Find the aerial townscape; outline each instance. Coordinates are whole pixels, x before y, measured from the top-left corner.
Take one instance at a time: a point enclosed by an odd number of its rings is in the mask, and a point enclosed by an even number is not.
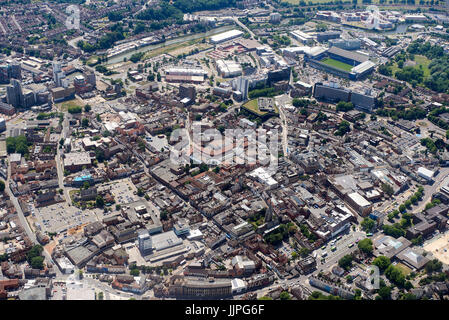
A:
[[[439,0],[43,0],[0,0],[0,300],[449,300],[449,3]]]

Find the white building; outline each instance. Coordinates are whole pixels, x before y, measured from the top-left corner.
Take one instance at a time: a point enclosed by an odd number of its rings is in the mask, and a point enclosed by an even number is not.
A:
[[[215,35],[210,38],[210,42],[213,44],[218,44],[229,40],[234,39],[243,35],[243,32],[238,30],[234,30],[236,29]]]
[[[242,68],[240,64],[232,60],[221,60],[221,59],[216,61],[216,67],[218,72],[221,76],[222,77],[233,77],[238,76],[242,74]]]
[[[419,176],[429,181],[431,181],[432,180],[435,173],[435,172],[423,167],[419,167],[418,170],[418,176]]]

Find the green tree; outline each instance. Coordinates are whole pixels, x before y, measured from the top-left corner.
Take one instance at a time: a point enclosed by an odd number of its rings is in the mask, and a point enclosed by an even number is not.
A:
[[[82,127],[87,128],[89,125],[89,120],[87,118],[83,118],[82,121]]]
[[[280,296],[280,300],[291,300],[291,297],[289,293],[285,291],[281,292]]]
[[[89,104],[86,104],[84,107],[84,111],[88,113],[89,112],[90,112],[92,108],[91,107]]]
[[[44,257],[40,256],[36,256],[31,259],[31,263],[30,263],[32,268],[35,269],[43,269],[43,265]]]
[[[358,247],[360,250],[361,251],[366,254],[371,254],[373,250],[373,245],[371,240],[372,239],[366,238],[358,242]]]
[[[388,268],[390,266],[391,262],[389,258],[385,256],[378,256],[378,257],[374,259],[373,264],[374,265],[378,267],[381,272],[382,272]]]
[[[353,257],[350,255],[345,255],[338,261],[338,265],[342,268],[346,270],[349,270],[352,266]]]
[[[378,290],[378,293],[382,300],[390,300],[391,298],[391,290],[388,286],[384,286]]]
[[[2,180],[0,180],[0,193],[3,193],[5,189],[5,182]]]
[[[102,208],[104,205],[104,200],[102,196],[98,195],[96,198],[96,205],[98,208]]]
[[[376,224],[374,220],[368,217],[365,217],[361,224],[362,228],[364,231],[369,232],[373,230]]]

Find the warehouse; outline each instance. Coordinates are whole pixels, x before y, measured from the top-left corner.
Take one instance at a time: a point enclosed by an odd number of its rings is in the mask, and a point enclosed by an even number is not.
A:
[[[165,70],[165,77],[167,82],[188,82],[199,83],[204,81],[205,77],[208,73],[202,69],[179,68],[170,68]]]
[[[210,43],[214,44],[218,44],[229,40],[234,39],[243,35],[243,32],[238,30],[234,30],[236,29],[215,35],[210,38]]]
[[[310,35],[299,30],[295,30],[289,33],[295,38],[295,39],[303,44],[310,44],[314,42],[313,36]]]
[[[240,64],[232,60],[221,60],[221,59],[216,61],[216,66],[217,70],[221,77],[227,78],[230,77],[234,77],[238,76],[242,74],[242,68]]]

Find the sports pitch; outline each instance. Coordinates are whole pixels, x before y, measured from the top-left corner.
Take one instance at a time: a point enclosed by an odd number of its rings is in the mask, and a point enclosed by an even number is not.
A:
[[[353,66],[330,58],[326,58],[320,61],[320,62],[334,67],[349,72],[353,67]]]

